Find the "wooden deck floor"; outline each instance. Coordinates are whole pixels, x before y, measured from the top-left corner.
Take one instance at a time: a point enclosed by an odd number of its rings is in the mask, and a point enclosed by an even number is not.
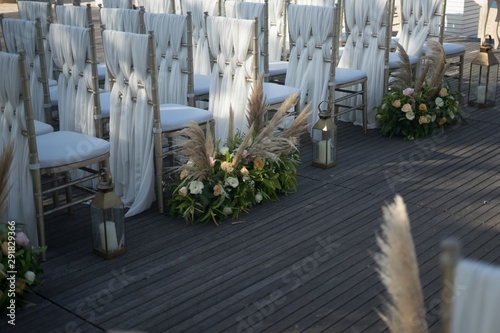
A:
[[[310,167],[311,143],[305,138],[302,142],[298,192],[282,197],[280,201],[258,207],[238,219],[237,224],[227,221],[218,227],[210,224],[189,226],[181,220],[158,214],[155,208],[127,220],[127,254],[106,262],[93,254],[88,206],[82,206],[71,216],[60,214],[47,219],[48,259],[44,264],[44,282],[30,298],[34,305],[17,311],[15,332],[100,332],[113,329],[164,332],[380,332],[386,330],[377,313],[384,303],[384,290],[374,269],[375,235],[379,232],[381,207],[399,193],[404,197],[410,213],[431,331],[438,331],[439,281],[440,273],[438,260],[440,240],[452,235],[461,239],[464,256],[500,264],[500,121],[498,108],[479,110],[465,107],[464,112],[465,121],[440,135],[412,142],[382,137],[376,129],[363,134],[361,128],[345,123],[339,124],[339,142],[338,165],[328,171]],[[479,42],[455,38],[468,46],[467,61],[474,57]],[[0,332],[14,332],[4,321],[0,320]]]

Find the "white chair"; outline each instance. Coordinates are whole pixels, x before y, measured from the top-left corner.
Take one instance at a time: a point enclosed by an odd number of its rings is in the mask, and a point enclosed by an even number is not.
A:
[[[441,332],[446,333],[488,333],[497,331],[500,324],[500,316],[498,316],[498,308],[500,297],[500,267],[468,259],[460,258],[458,240],[448,239],[442,243],[442,253],[441,258],[442,272],[441,309]]]
[[[19,18],[24,20],[35,21],[36,19],[40,19],[42,31],[42,34],[44,38],[44,42],[46,61],[47,74],[49,79],[53,79],[53,71],[51,55],[50,48],[47,41],[49,30],[50,25],[52,22],[52,12],[51,5],[49,1],[45,2],[31,1],[17,1],[18,10]],[[51,84],[49,80],[49,86],[56,84],[53,80]]]
[[[445,16],[446,0],[415,0],[403,1],[399,0],[398,7],[400,11],[401,24],[401,28],[398,34],[399,42],[405,49],[407,53],[415,55],[425,54],[427,50],[427,40],[434,40],[441,43],[445,52],[447,60],[455,59],[450,65],[447,76],[457,80],[457,91],[461,91],[463,75],[463,71],[465,52],[465,46],[454,43],[444,43]]]
[[[107,141],[83,134],[73,132],[59,131],[37,136],[35,135],[27,73],[23,56],[0,52],[0,106],[2,110],[0,117],[1,134],[0,139],[0,154],[10,142],[14,144],[14,156],[11,167],[11,173],[8,181],[10,189],[4,216],[5,220],[23,221],[26,225],[29,234],[38,237],[29,237],[36,247],[36,238],[40,246],[46,246],[44,216],[63,209],[68,209],[73,206],[92,199],[95,194],[93,191],[85,191],[81,197],[73,197],[71,187],[97,177],[97,170],[91,170],[87,167],[95,162],[105,167],[108,162],[110,145]],[[82,179],[69,179],[68,171],[83,168],[92,173]],[[56,200],[51,201],[49,196],[56,197],[59,190],[65,190],[66,196],[66,202],[62,203]],[[41,182],[47,178],[49,182]],[[44,253],[42,259],[46,259]]]
[[[150,207],[155,198],[155,183],[159,209],[162,214],[164,210],[163,195],[163,167],[164,149],[161,138],[171,138],[179,136],[179,132],[193,119],[206,128],[213,120],[212,114],[205,110],[177,104],[160,105],[158,91],[158,68],[156,62],[154,35],[136,34],[106,30],[103,33],[103,43],[106,61],[109,70],[111,90],[110,139],[112,153],[110,163],[115,181],[115,189],[126,205],[131,207],[125,216],[132,216]],[[131,49],[128,45],[135,45]]]
[[[35,130],[38,135],[53,132],[53,128],[51,125],[52,119],[51,104],[49,90],[45,56],[45,49],[43,43],[43,39],[40,20],[30,21],[19,19],[3,18],[1,20],[2,30],[7,52],[12,53],[24,53],[30,81],[30,89],[32,106],[35,122]]]
[[[97,68],[96,55],[93,24],[87,28],[56,24],[51,24],[49,41],[53,56],[54,66],[59,73],[57,91],[59,122],[60,129],[66,131],[74,131],[102,138],[103,134],[103,126],[100,108],[99,85],[97,74]]]
[[[387,90],[389,75],[389,48],[392,28],[390,24],[392,16],[391,11],[392,7],[391,0],[375,0],[367,2],[362,0],[344,0],[343,5],[347,36],[345,48],[339,61],[337,74],[335,80],[340,81],[342,77],[342,69],[353,69],[363,71],[366,75],[366,88],[358,89],[359,96],[352,101],[345,99],[345,107],[341,108],[338,114],[343,114],[340,118],[344,121],[352,122],[357,125],[364,125],[365,118],[361,108],[356,111],[349,111],[349,106],[354,107],[365,104],[367,116],[366,118],[367,128],[376,128],[376,112],[373,108],[379,105]],[[336,100],[344,99],[341,93],[344,88],[338,87]],[[366,97],[362,97],[361,91],[365,92]],[[352,77],[348,81],[354,81],[356,77]],[[348,88],[349,83],[341,85]]]

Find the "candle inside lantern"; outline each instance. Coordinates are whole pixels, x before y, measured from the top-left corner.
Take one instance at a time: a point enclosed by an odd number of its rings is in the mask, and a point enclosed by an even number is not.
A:
[[[318,146],[318,158],[319,156],[318,162],[322,164],[329,164],[331,161],[331,148],[330,150],[331,143],[331,139],[327,139],[329,140],[323,140],[319,141]]]
[[[477,87],[477,103],[485,103],[486,99],[486,86],[482,85],[481,85]]]
[[[114,251],[118,249],[117,233],[116,232],[115,223],[111,221],[106,221],[106,231],[105,233],[104,227],[104,223],[101,223],[99,226],[100,233],[101,245],[104,250],[106,250],[106,239],[107,241],[107,247],[108,251]]]

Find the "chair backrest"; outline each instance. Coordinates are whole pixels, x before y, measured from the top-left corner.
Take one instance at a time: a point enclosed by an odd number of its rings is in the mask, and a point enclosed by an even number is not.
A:
[[[30,100],[30,91],[28,83],[28,76],[23,56],[0,51],[0,101],[0,156],[10,143],[14,145],[13,158],[11,162],[10,172],[7,182],[7,186],[10,190],[4,208],[4,216],[0,216],[3,221],[11,220],[22,221],[25,225],[32,241],[36,244],[37,235],[32,178],[30,174],[30,164],[34,165],[38,163],[35,132]]]
[[[367,94],[368,126],[376,126],[374,107],[379,105],[387,89],[389,74],[389,70],[388,66],[392,25],[392,9],[394,0],[373,0],[368,2],[363,0],[344,0],[344,12],[346,27],[347,38],[344,51],[339,61],[338,66],[339,67],[363,70],[367,73]]]
[[[144,22],[144,12],[142,9],[140,10],[117,8],[100,8],[100,15],[101,25],[103,29],[127,32],[134,33],[145,33]]]
[[[132,9],[133,7],[133,1],[131,0],[102,0],[102,7],[105,8],[113,8]]]
[[[498,283],[500,279],[500,266],[496,266],[477,261],[460,258],[458,240],[447,239],[442,244],[443,251],[441,256],[443,288],[441,292],[441,324],[443,333],[464,333],[471,332],[484,333],[497,331],[500,320],[498,313],[498,303],[500,299],[500,288]]]
[[[173,14],[176,13],[176,7],[177,5],[175,0],[138,0],[138,6],[144,8],[146,12],[157,13],[169,13]]]
[[[148,31],[154,31],[156,50],[156,61],[159,66],[158,75],[159,100],[161,104],[173,103],[194,106],[193,48],[192,45],[192,30],[191,15],[188,11],[187,15],[168,14],[158,13],[145,13],[144,18],[146,29]]]
[[[92,24],[87,28],[77,27],[58,24],[52,24],[50,28],[49,42],[53,55],[54,66],[59,73],[58,78],[58,94],[59,98],[58,105],[60,125],[60,130],[74,131],[102,138],[102,123],[100,111],[99,85],[98,81],[94,29]]]
[[[335,65],[338,51],[339,9],[335,6],[296,5],[290,4],[288,8],[288,23],[290,34],[290,55],[285,84],[301,89],[301,109],[307,103],[317,106],[323,101],[328,100],[329,86],[329,81],[335,78]],[[314,125],[318,119],[318,115],[315,111],[310,118],[309,124]]]
[[[187,15],[187,12],[191,12],[192,17],[193,35],[193,57],[194,73],[197,74],[207,75],[211,73],[211,68],[207,36],[207,32],[205,18],[205,11],[211,16],[215,16],[219,15],[219,2],[214,0],[182,0],[182,13]]]
[[[444,30],[444,24],[446,0],[399,0],[398,4],[398,8],[400,20],[400,29],[398,33],[399,42],[404,48],[408,54],[420,56],[425,41],[430,39],[438,41],[442,43]]]
[[[35,120],[46,122],[50,122],[51,112],[51,106],[50,95],[48,85],[48,79],[46,66],[45,51],[43,44],[43,39],[40,20],[34,21],[30,21],[19,19],[5,18],[1,20],[2,30],[5,42],[7,52],[12,53],[23,53],[24,55],[28,73],[31,94],[32,108]]]
[[[49,78],[53,78],[53,68],[50,48],[47,41],[49,30],[50,25],[52,22],[52,9],[49,1],[45,2],[29,1],[18,1],[17,4],[18,6],[19,18],[25,20],[34,21],[38,18],[41,22],[42,34],[44,38],[44,44],[46,60],[47,71]]]
[[[257,20],[247,20],[223,17],[207,16],[207,30],[211,57],[214,64],[212,69],[210,89],[209,110],[213,113],[215,121],[215,139],[225,142],[228,134],[229,114],[231,108],[234,113],[234,131],[239,130],[243,132],[247,131],[246,110],[247,102],[251,89],[257,78],[258,72],[258,32],[259,28]]]
[[[255,2],[229,1],[230,0],[224,2],[225,16],[234,18],[250,20],[257,18],[259,25],[259,33],[258,37],[259,43],[259,71],[264,74],[265,80],[269,74],[269,40],[268,17],[268,5],[267,0],[261,3]]]
[[[90,3],[86,6],[71,6],[58,5],[55,7],[57,23],[62,24],[69,25],[86,28],[90,24],[92,23],[92,17]]]
[[[153,140],[161,135],[161,123],[159,109],[159,101],[157,87],[157,69],[153,34],[137,34],[108,30],[104,30],[103,35],[103,47],[111,84],[110,111],[110,166],[115,182],[115,192],[121,197],[126,206],[131,205],[128,214],[133,214],[148,208],[155,199],[154,180],[154,147]]]

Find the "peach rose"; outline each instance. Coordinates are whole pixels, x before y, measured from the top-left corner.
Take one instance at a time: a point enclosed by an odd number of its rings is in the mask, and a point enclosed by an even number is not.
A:
[[[222,195],[222,194],[224,190],[223,191],[223,186],[219,184],[218,184],[213,187],[213,193],[215,196],[219,196]]]
[[[249,176],[249,172],[247,168],[244,165],[240,170],[241,173],[243,177],[247,177]]]
[[[425,104],[421,103],[419,106],[419,110],[422,111],[427,111],[427,106]]]
[[[419,120],[419,124],[424,124],[428,123],[428,120],[426,116],[420,116],[418,122]]]
[[[445,117],[443,117],[439,119],[438,124],[439,126],[443,126],[447,121],[447,118]]]
[[[448,94],[447,88],[444,88],[444,87],[440,89],[439,94],[440,97],[446,97]]]
[[[396,108],[402,107],[401,106],[401,102],[398,98],[398,100],[393,101],[392,106]]]
[[[407,103],[408,104],[404,104],[401,109],[403,112],[408,113],[406,112],[410,112],[412,111],[412,107],[411,105]]]
[[[184,170],[182,170],[180,174],[180,178],[181,180],[185,178],[186,178],[187,174],[188,173]]]
[[[186,186],[182,187],[181,187],[178,192],[180,194],[178,195],[185,196],[188,194],[188,190]]]
[[[16,280],[15,287],[16,285],[15,290],[15,292],[18,294],[20,294],[24,289],[26,285],[26,283],[25,282],[20,280]]]
[[[224,162],[222,163],[221,164],[221,169],[226,172],[231,172],[233,171],[233,167],[232,163],[228,162]]]
[[[262,169],[262,168],[264,165],[264,163],[262,159],[258,158],[257,157],[254,161],[254,168],[257,169]]]
[[[8,254],[8,241],[7,243],[6,241],[2,243],[1,247],[2,251],[4,254],[5,255],[7,256]]]

